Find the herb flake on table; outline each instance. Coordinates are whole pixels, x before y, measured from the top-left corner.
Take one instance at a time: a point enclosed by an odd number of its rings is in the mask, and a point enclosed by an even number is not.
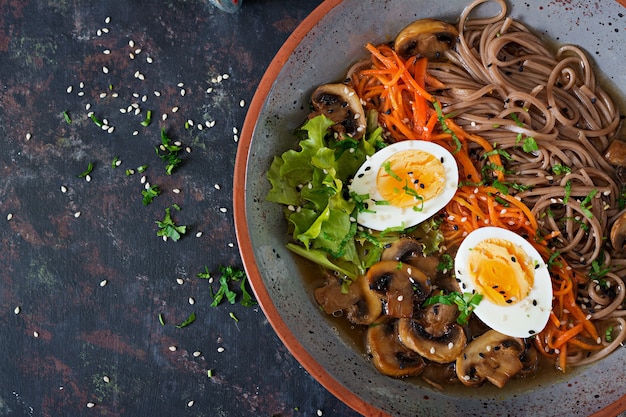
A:
[[[174,241],[180,240],[181,236],[186,233],[186,226],[182,225],[177,225],[174,221],[171,216],[170,207],[165,209],[165,215],[164,219],[160,221],[158,220],[155,222],[158,226],[157,236],[165,237],[164,239],[170,238]],[[176,205],[171,206],[178,210],[181,209]]]

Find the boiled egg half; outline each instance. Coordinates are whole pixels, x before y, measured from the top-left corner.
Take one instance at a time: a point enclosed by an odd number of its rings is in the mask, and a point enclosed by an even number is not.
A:
[[[547,266],[536,249],[526,240],[518,234],[503,228],[495,227],[482,227],[470,233],[460,245],[455,260],[455,273],[462,292],[479,293],[484,296],[473,312],[489,327],[508,336],[526,338],[542,331],[548,321],[552,305],[553,292],[550,275]]]
[[[407,228],[423,222],[439,211],[453,198],[458,186],[458,169],[455,159],[449,151],[437,144],[421,140],[407,140],[392,144],[378,151],[364,162],[357,172],[349,187],[350,192],[357,194],[366,208],[358,213],[357,222],[364,227],[380,231],[390,228]]]

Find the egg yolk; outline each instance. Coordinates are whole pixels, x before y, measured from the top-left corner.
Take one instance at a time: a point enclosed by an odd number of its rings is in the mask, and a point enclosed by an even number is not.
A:
[[[419,150],[405,150],[390,156],[382,165],[377,174],[376,187],[385,201],[394,206],[404,208],[411,206],[421,208],[425,202],[441,193],[446,181],[444,165],[437,157],[427,152]]]
[[[471,249],[468,258],[468,270],[478,292],[497,305],[511,305],[525,298],[528,294],[534,282],[534,268],[523,248],[505,239],[492,238],[484,240]]]

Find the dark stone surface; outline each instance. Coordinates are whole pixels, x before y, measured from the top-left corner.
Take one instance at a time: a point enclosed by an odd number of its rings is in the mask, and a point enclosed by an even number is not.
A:
[[[237,145],[234,131],[240,130],[250,101],[267,65],[289,34],[321,1],[247,0],[239,12],[229,15],[200,0],[99,0],[0,0],[0,327],[0,416],[316,416],[318,408],[326,416],[356,416],[308,375],[282,345],[259,308],[226,303],[211,308],[210,304],[219,284],[196,277],[206,267],[217,279],[221,264],[241,267],[232,218],[232,175]],[[161,129],[192,152],[182,152],[182,163],[170,176],[156,153]],[[164,219],[165,208],[178,204],[180,211],[171,209],[175,223],[189,227],[181,241],[162,241],[155,221]],[[150,205],[142,204],[143,177],[162,191]],[[88,110],[115,129],[110,133],[101,129],[88,116]],[[77,176],[92,162],[91,182]],[[198,318],[186,328],[175,327],[193,313]],[[127,175],[126,170],[148,165],[146,172]],[[140,114],[119,111],[137,103]],[[150,126],[141,126],[148,110],[153,112]],[[198,129],[197,124],[215,121],[215,127]],[[218,83],[215,78],[225,73],[230,76]],[[116,157],[122,162],[118,168],[111,167]]]

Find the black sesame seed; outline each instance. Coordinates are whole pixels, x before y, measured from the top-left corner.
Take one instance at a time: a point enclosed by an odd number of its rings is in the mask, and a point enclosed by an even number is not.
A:
[[[364,173],[359,173],[361,174],[357,175],[357,178],[362,178],[364,175]]]
[[[516,261],[516,259],[513,255],[511,258],[511,261],[515,263]]]
[[[535,331],[531,329],[531,331],[530,329],[528,333],[531,334],[531,335],[537,333]]]
[[[533,300],[532,304],[533,302],[533,306],[537,306],[538,302],[537,304],[537,300]]]
[[[508,304],[511,304],[512,302],[512,300],[511,299],[507,299],[505,302]]]

